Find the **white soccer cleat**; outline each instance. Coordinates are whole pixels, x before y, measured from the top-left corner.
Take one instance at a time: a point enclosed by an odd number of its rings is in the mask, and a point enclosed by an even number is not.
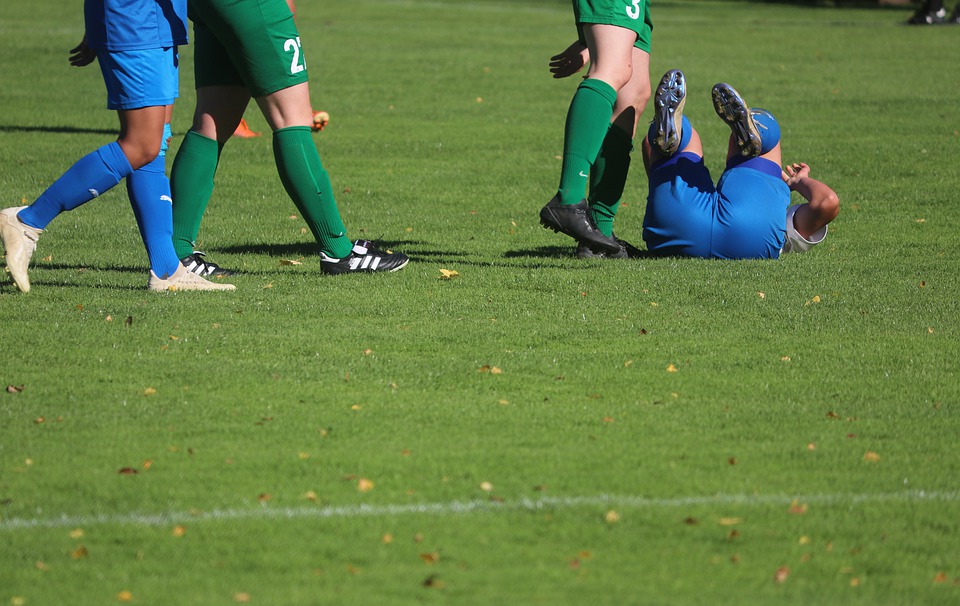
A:
[[[156,292],[175,291],[231,291],[236,289],[235,285],[223,283],[214,283],[190,271],[179,263],[177,269],[173,275],[165,279],[161,279],[151,270],[148,285],[149,290]]]
[[[26,225],[18,219],[17,215],[26,206],[6,208],[0,211],[0,235],[5,253],[7,268],[18,288],[25,293],[30,291],[30,285],[28,271],[30,260],[36,248],[37,241],[42,230]]]

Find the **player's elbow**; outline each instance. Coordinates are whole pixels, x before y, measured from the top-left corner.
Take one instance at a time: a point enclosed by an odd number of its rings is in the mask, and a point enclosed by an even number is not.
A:
[[[826,218],[828,222],[833,220],[838,216],[840,207],[839,197],[834,191],[830,190],[824,197],[820,204],[820,213]]]

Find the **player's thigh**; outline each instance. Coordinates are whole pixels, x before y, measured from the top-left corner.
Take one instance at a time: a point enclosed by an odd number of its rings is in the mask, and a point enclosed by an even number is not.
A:
[[[253,97],[260,97],[307,81],[306,63],[299,35],[292,13],[284,0],[191,0],[191,10],[195,16],[197,46],[196,51],[197,87],[243,83]],[[201,22],[204,29],[198,29]]]
[[[633,31],[636,35],[634,41],[636,47],[649,53],[651,49],[652,23],[650,8],[650,0],[574,0],[574,10],[581,41],[586,42],[584,28],[586,24],[598,24],[613,25]]]

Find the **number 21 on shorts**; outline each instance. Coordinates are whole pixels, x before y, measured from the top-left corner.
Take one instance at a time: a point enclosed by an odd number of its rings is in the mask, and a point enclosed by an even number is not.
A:
[[[626,13],[628,17],[635,20],[639,18],[641,14],[640,5],[640,0],[631,0],[631,6],[626,6]]]
[[[305,70],[305,61],[302,55],[302,49],[300,40],[300,36],[294,39],[287,39],[284,43],[284,51],[292,54],[290,70],[290,74],[296,74]]]

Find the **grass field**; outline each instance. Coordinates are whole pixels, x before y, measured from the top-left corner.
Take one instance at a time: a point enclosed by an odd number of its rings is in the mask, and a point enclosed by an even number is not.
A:
[[[841,195],[841,213],[823,246],[775,262],[678,260],[580,261],[568,240],[538,226],[537,212],[557,187],[564,115],[577,79],[552,81],[545,66],[574,36],[568,1],[299,0],[297,9],[316,108],[331,112],[331,126],[316,138],[351,236],[379,239],[413,258],[400,274],[330,278],[320,275],[310,237],[276,178],[269,137],[229,143],[199,246],[216,262],[243,270],[234,293],[148,293],[146,259],[122,186],[54,222],[39,241],[28,296],[0,285],[0,418],[0,604],[290,604],[960,604],[960,364],[957,193],[960,189],[960,64],[955,59],[960,28],[904,28],[911,9],[823,9],[717,0],[654,3],[653,80],[668,68],[682,67],[690,84],[686,111],[703,135],[708,167],[720,171],[727,133],[709,103],[711,85],[722,79],[781,119],[785,161],[805,161]],[[106,110],[99,70],[69,68],[65,57],[83,34],[81,8],[39,0],[0,4],[0,193],[3,207],[29,203],[77,158],[115,137],[116,117]],[[637,153],[616,233],[639,246],[646,184]],[[183,49],[183,94],[175,114],[175,148],[189,124],[193,105],[191,48]],[[251,126],[266,131],[264,120],[249,110]]]

